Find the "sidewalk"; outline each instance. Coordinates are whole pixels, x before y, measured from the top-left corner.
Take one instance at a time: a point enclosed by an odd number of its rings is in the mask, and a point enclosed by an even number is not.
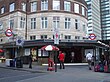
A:
[[[38,73],[42,72],[40,73],[45,72],[47,72],[47,66],[37,65],[32,65],[32,69],[30,69],[28,64],[23,64],[23,68],[19,68],[6,66],[6,64],[4,63],[0,63],[0,68],[10,69],[15,70],[25,71],[34,72],[40,72]]]
[[[32,65],[32,69],[30,69],[28,64],[23,64],[23,68],[19,68],[6,66],[6,64],[4,63],[0,63],[0,68],[10,69],[15,70],[25,71],[34,72],[40,72],[38,73],[42,72],[40,73],[44,72],[50,72],[48,71],[47,71],[48,65],[49,64],[44,64],[40,65],[36,64],[33,63]],[[70,63],[66,64],[65,62],[65,66],[69,66],[67,65],[72,66],[70,65],[79,66],[84,66],[88,64],[86,63]],[[57,66],[59,65],[58,63]]]

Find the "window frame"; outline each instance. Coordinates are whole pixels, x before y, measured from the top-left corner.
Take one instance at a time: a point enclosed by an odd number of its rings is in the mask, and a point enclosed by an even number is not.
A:
[[[55,10],[60,10],[60,0],[53,0],[53,4],[52,9]],[[57,8],[56,6],[57,3]]]
[[[68,1],[64,1],[64,11],[71,11],[71,3]]]
[[[48,10],[48,0],[41,0],[41,11],[46,10]]]
[[[36,12],[37,10],[37,1],[33,1],[32,3],[31,1],[31,12]]]
[[[70,29],[71,25],[71,18],[65,18],[65,29]]]
[[[41,17],[41,28],[44,29],[48,28],[48,18],[46,17]]]
[[[14,2],[10,4],[9,7],[9,12],[13,12],[15,9],[15,3]]]
[[[31,18],[31,29],[36,29],[36,18]]]

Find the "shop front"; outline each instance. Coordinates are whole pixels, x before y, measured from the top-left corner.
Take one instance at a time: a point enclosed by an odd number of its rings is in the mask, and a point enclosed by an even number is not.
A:
[[[65,54],[65,63],[79,63],[86,62],[86,61],[85,57],[88,51],[90,51],[93,55],[95,58],[95,60],[99,60],[100,59],[100,55],[103,55],[101,54],[105,52],[103,51],[109,48],[109,46],[105,44],[98,41],[90,40],[76,41],[78,40],[60,40],[59,44],[57,45],[56,45],[59,49],[59,51],[57,51],[57,57],[60,50],[61,51]],[[22,60],[25,62],[23,63],[28,63],[28,57],[30,54],[31,51],[33,56],[33,61],[43,64],[41,63],[47,63],[48,61],[49,53],[47,51],[41,50],[42,47],[46,45],[54,45],[54,41],[53,40],[49,40],[45,39],[47,40],[42,40],[26,41],[24,42],[23,46],[17,46],[15,42],[11,43],[8,43],[4,44],[3,48],[6,50],[5,55],[6,53],[6,58],[9,59],[13,59],[17,57],[22,57]],[[53,54],[55,54],[55,52],[50,52]]]

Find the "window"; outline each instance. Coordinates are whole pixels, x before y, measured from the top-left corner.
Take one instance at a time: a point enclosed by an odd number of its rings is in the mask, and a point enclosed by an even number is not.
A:
[[[26,11],[26,3],[21,3],[22,11]]]
[[[20,28],[24,28],[25,26],[25,18],[21,17],[20,24]]]
[[[41,57],[45,57],[49,56],[47,51],[43,50],[42,52],[41,49],[38,49],[38,56]]]
[[[36,36],[34,35],[32,36],[30,36],[30,40],[36,40]]]
[[[85,16],[85,9],[86,8],[82,7],[82,15]]]
[[[70,11],[70,6],[71,8],[70,2],[66,1],[64,1],[64,10],[66,11]]]
[[[31,18],[31,29],[36,29],[36,18]]]
[[[79,4],[76,4],[75,2],[74,7],[74,11],[75,13],[79,13]]]
[[[41,10],[48,10],[48,0],[42,0],[41,3]]]
[[[5,11],[5,8],[3,6],[1,9],[1,13],[2,15]]]
[[[60,18],[58,17],[53,17],[53,28],[57,29],[61,26],[59,26],[60,22],[59,24]]]
[[[69,35],[65,35],[65,39],[71,39],[71,36]]]
[[[53,10],[60,10],[60,1],[58,0],[53,0]]]
[[[46,29],[48,24],[47,17],[42,17],[41,20],[42,24],[41,22],[42,25],[41,25],[44,30],[45,27]]]
[[[10,20],[9,25],[11,30],[12,29],[14,28],[14,19]]]
[[[15,3],[11,3],[10,5],[9,12],[11,12],[15,10]]]
[[[75,19],[75,28],[77,31],[78,27],[78,21],[79,20]]]
[[[0,42],[3,42],[3,39],[0,39]]]
[[[31,2],[31,12],[36,12],[37,10],[37,2]]]
[[[0,29],[3,29],[3,24],[4,23],[0,22]]]
[[[65,18],[65,29],[69,29],[71,24],[70,18]]]
[[[83,26],[83,32],[86,32],[86,27],[84,23]]]
[[[78,40],[80,39],[80,36],[75,36],[75,39]]]
[[[41,35],[41,39],[47,39],[47,35]]]

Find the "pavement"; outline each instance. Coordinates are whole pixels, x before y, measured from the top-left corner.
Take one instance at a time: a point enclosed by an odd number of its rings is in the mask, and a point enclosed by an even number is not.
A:
[[[49,82],[60,82],[58,81],[67,82],[110,82],[110,73],[103,73],[95,72],[92,70],[93,71],[89,70],[88,69],[87,64],[85,63],[79,63],[75,64],[77,63],[71,64],[64,64],[67,65],[65,69],[59,70],[61,69],[57,69],[57,72],[53,71],[47,71],[47,64],[42,65],[38,65],[34,64],[32,65],[32,69],[30,69],[28,64],[23,64],[23,68],[9,67],[5,65],[7,64],[3,63],[0,63],[0,68],[10,69],[15,70],[25,71],[40,73],[49,73],[43,76],[33,78],[19,81],[17,82],[31,82],[29,81],[34,82],[44,82],[42,81]]]
[[[23,64],[23,68],[12,67],[8,66],[4,63],[0,63],[0,68],[10,69],[15,70],[23,71],[36,72],[42,72],[40,73],[44,72],[47,72],[47,66],[46,65],[42,66],[44,65],[38,65],[36,64],[32,65],[32,69],[30,69],[28,64]]]

